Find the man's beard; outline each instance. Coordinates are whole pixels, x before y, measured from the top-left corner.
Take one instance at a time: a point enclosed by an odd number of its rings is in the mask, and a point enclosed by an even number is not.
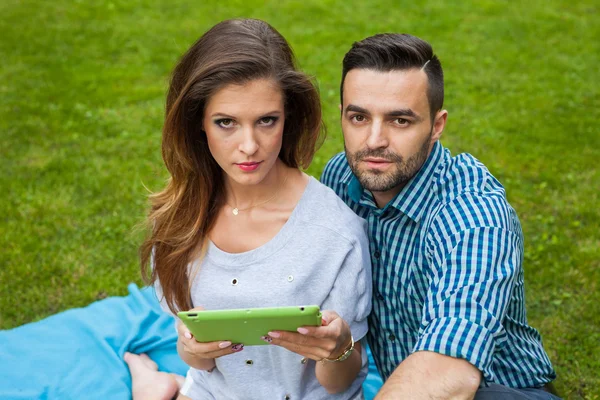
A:
[[[397,187],[403,187],[416,175],[425,162],[428,156],[430,143],[429,138],[423,144],[420,150],[405,161],[401,155],[381,149],[370,150],[368,149],[362,150],[352,154],[346,150],[347,160],[353,172],[359,181],[362,187],[372,192],[384,192]],[[395,164],[395,168],[388,172],[373,170],[359,169],[360,162],[367,157],[371,157],[382,158]]]

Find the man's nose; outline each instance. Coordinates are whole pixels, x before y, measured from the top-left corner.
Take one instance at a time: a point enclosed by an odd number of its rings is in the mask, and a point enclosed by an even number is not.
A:
[[[366,143],[367,147],[371,149],[385,148],[388,147],[388,141],[386,133],[384,127],[383,122],[381,121],[374,120],[370,127],[370,131]]]
[[[242,129],[242,139],[239,146],[239,150],[247,155],[253,155],[257,151],[259,147],[254,127],[247,127]]]

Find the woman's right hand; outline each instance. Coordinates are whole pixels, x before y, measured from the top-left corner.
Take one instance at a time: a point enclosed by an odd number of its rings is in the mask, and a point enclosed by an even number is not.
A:
[[[238,352],[243,350],[243,344],[233,344],[229,341],[203,342],[197,342],[193,335],[179,319],[177,322],[178,340],[178,351],[181,358],[189,365],[198,369],[211,369],[214,365],[214,359],[227,355]],[[204,307],[196,307],[189,311],[203,311]]]

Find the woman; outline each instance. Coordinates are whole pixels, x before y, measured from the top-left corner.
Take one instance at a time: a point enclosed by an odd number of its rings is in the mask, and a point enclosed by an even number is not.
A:
[[[361,385],[368,370],[360,342],[367,332],[366,318],[370,310],[371,277],[365,225],[332,191],[298,169],[309,165],[322,131],[321,113],[318,92],[309,78],[296,69],[293,53],[284,38],[264,21],[246,19],[223,21],[204,34],[186,53],[174,70],[168,94],[162,148],[163,158],[171,177],[164,191],[152,196],[152,209],[148,218],[152,231],[141,247],[142,271],[156,287],[163,307],[173,313],[181,310],[268,307],[316,304],[323,310],[323,327],[299,328],[297,332],[271,332],[263,339],[271,345],[247,347],[226,341],[198,343],[179,321],[178,353],[191,368],[181,389],[181,398],[207,399],[216,398],[347,399],[362,398]],[[158,394],[152,387],[138,384],[132,367],[134,398]],[[127,355],[127,363],[152,365],[150,360]]]

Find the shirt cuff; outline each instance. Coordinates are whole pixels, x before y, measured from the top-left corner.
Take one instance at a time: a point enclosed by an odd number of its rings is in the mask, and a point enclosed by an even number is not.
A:
[[[490,331],[484,327],[466,319],[454,318],[450,318],[446,317],[433,320],[421,331],[416,344],[413,349],[413,353],[419,351],[429,351],[456,358],[464,359],[480,370],[487,381],[494,381],[494,375],[490,368],[496,343],[494,337]]]

